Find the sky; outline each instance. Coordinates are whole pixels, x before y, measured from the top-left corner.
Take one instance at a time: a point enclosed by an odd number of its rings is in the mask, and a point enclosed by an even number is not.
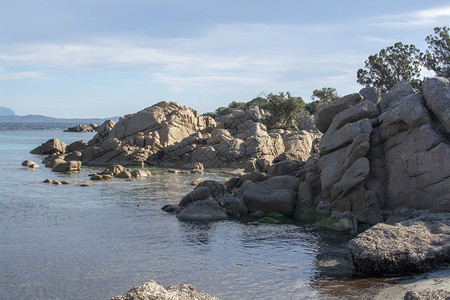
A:
[[[409,1],[298,0],[76,0],[0,0],[0,106],[10,107],[18,115],[36,114],[66,118],[87,118],[121,116],[141,110],[161,101],[174,101],[203,113],[210,112],[233,101],[247,102],[260,95],[289,91],[294,96],[300,96],[309,103],[313,91],[325,87],[334,87],[341,96],[358,91],[363,87],[356,82],[356,73],[368,57],[397,42],[415,45],[424,52],[427,48],[425,37],[433,33],[434,26],[450,26],[450,4],[448,0]]]

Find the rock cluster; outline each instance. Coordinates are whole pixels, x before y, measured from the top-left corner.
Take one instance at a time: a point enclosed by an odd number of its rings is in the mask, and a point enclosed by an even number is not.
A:
[[[64,132],[82,132],[80,133],[87,132],[97,132],[99,125],[94,123],[90,124],[80,124],[73,127],[69,127],[68,129],[64,130]]]
[[[282,130],[268,130],[263,122],[264,115],[259,108],[255,107],[246,111],[237,110],[223,117],[211,132],[197,132],[170,146],[165,148],[150,156],[147,162],[152,165],[165,166],[179,166],[191,163],[200,162],[207,168],[240,168],[244,167],[249,171],[267,171],[272,161],[278,157],[278,160],[292,159],[305,160],[310,156],[315,140],[319,135],[316,133],[304,131],[295,132]]]
[[[150,177],[152,173],[148,170],[144,169],[129,170],[125,169],[122,165],[113,165],[100,172],[92,174],[89,174],[91,180],[95,181],[104,180],[109,180],[115,177],[124,179],[141,178]]]
[[[186,300],[190,299],[207,300],[217,300],[220,299],[205,293],[196,291],[195,286],[183,284],[174,286],[170,286],[166,289],[153,280],[150,280],[138,286],[134,287],[128,291],[123,295],[110,298],[110,300]]]
[[[383,220],[382,211],[393,210],[404,207],[419,209],[430,209],[434,212],[450,211],[450,150],[448,134],[449,128],[444,122],[448,116],[448,108],[444,109],[442,103],[450,104],[448,80],[441,78],[425,80],[423,96],[417,93],[406,83],[399,83],[386,94],[380,95],[372,88],[365,88],[359,93],[346,96],[332,103],[319,112],[317,116],[317,127],[324,133],[319,144],[320,154],[317,167],[312,161],[310,169],[306,171],[305,181],[300,184],[297,210],[300,212],[321,213],[325,207],[331,212],[351,212],[359,222],[375,224]],[[434,107],[441,107],[438,112]],[[444,115],[437,119],[438,114]]]
[[[358,223],[375,224],[386,220],[389,212],[404,207],[423,210],[428,209],[432,212],[449,212],[450,202],[450,151],[448,133],[449,129],[445,122],[448,113],[441,103],[450,103],[448,90],[449,84],[446,79],[437,78],[425,81],[426,92],[423,96],[417,93],[406,83],[399,83],[387,93],[380,95],[375,88],[366,88],[357,93],[345,96],[323,108],[316,117],[316,127],[324,133],[315,145],[310,138],[300,141],[298,132],[284,135],[279,131],[265,131],[264,125],[258,122],[257,110],[246,112],[236,112],[221,121],[206,141],[198,136],[189,136],[191,142],[182,147],[177,144],[163,150],[160,161],[182,160],[185,147],[194,148],[188,158],[196,157],[199,152],[208,166],[229,166],[236,162],[242,167],[241,145],[248,151],[250,142],[258,140],[258,145],[267,145],[283,141],[285,155],[287,149],[297,149],[306,156],[299,155],[297,160],[277,160],[277,152],[259,151],[265,155],[253,157],[253,172],[232,179],[224,184],[226,193],[242,200],[250,214],[260,211],[265,213],[278,212],[285,216],[316,221],[318,226],[332,229],[356,232]],[[213,202],[191,195],[189,205],[202,201],[202,211],[206,211],[205,205],[220,206],[220,201]],[[224,143],[236,145],[235,150],[228,154],[219,152]],[[233,214],[221,208],[220,219]],[[228,157],[228,163],[221,164],[222,157]],[[440,112],[434,111],[435,107],[440,107]],[[296,145],[287,148],[290,142]],[[170,152],[178,153],[171,157]]]
[[[80,159],[85,165],[96,166],[101,166],[117,164],[128,165],[143,165],[147,160],[149,155],[180,141],[192,134],[199,132],[206,132],[215,125],[215,121],[209,117],[200,116],[197,112],[191,109],[172,102],[161,102],[134,114],[127,115],[122,118],[116,123],[111,120],[106,121],[98,127],[97,134],[83,148],[79,149],[80,155]]]
[[[33,170],[37,168],[39,168],[39,164],[36,163],[30,160],[26,160],[24,161],[23,161],[21,165],[27,167],[29,169]]]

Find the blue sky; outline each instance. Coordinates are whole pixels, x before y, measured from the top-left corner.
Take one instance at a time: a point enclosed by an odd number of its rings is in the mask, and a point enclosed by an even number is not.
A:
[[[248,101],[262,93],[289,91],[309,102],[313,90],[325,87],[335,87],[340,95],[359,91],[363,87],[356,83],[356,71],[363,66],[368,56],[398,41],[426,50],[425,36],[433,33],[434,26],[450,26],[450,3],[446,1],[360,1],[298,1],[170,0],[0,0],[0,105],[12,108],[18,115],[39,114],[56,117],[107,117],[132,113],[161,101],[175,101],[204,113],[226,105],[232,101]]]

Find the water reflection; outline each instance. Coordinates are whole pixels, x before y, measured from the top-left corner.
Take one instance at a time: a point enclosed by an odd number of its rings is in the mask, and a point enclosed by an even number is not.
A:
[[[216,223],[204,222],[185,222],[179,221],[181,231],[184,235],[185,241],[189,245],[199,246],[204,246],[210,244],[210,237],[214,232],[213,228],[217,225]],[[200,249],[204,251],[208,251],[208,247],[200,247]]]

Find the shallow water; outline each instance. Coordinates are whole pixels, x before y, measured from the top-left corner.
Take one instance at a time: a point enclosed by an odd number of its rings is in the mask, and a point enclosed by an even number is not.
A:
[[[196,176],[170,173],[163,169],[152,169],[152,178],[133,181],[117,179],[105,182],[94,182],[90,188],[77,185],[55,185],[41,183],[46,178],[89,183],[88,174],[102,169],[96,168],[85,168],[78,174],[58,174],[42,166],[32,171],[21,166],[21,162],[28,158],[40,164],[41,156],[29,154],[30,150],[51,138],[56,137],[67,143],[82,139],[89,140],[94,133],[65,133],[59,128],[36,129],[22,128],[14,130],[0,126],[0,299],[104,299],[121,294],[131,287],[153,278],[164,286],[182,283],[194,284],[198,289],[225,299],[336,299],[349,298],[360,299],[369,295],[382,281],[360,278],[353,272],[345,246],[350,236],[317,230],[306,224],[253,225],[238,221],[225,221],[209,223],[192,223],[180,222],[172,215],[159,209],[165,204],[178,202],[182,196],[192,190],[191,181],[198,177],[219,179],[230,175],[218,171]]]

